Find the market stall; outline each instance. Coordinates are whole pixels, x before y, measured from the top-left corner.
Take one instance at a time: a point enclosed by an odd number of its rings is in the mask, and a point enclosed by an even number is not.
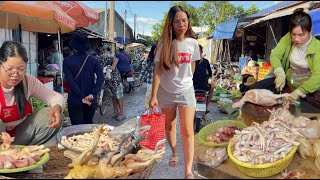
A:
[[[320,142],[319,125],[319,113],[301,113],[300,108],[292,98],[290,94],[273,94],[271,91],[263,89],[254,89],[246,92],[240,100],[232,104],[232,108],[240,108],[240,114],[236,120],[219,120],[203,127],[195,137],[195,171],[201,176],[208,178],[291,178],[293,177],[300,178],[320,178],[320,172],[319,160],[320,156],[319,149]],[[243,123],[248,126],[242,126]]]
[[[218,166],[214,168],[211,168],[205,165],[197,163],[195,163],[195,171],[201,176],[205,177],[209,179],[233,179],[237,178],[242,179],[254,179],[254,178],[246,175],[239,171],[234,163],[229,159],[228,159]],[[304,171],[309,175],[310,175],[310,179],[319,179],[320,177],[320,171],[315,167],[314,162],[314,158],[312,157],[307,157],[307,159],[304,159],[297,153],[294,154],[291,164],[288,166],[287,171],[299,170]],[[209,147],[201,143],[198,138],[198,134],[195,137],[195,156],[198,156],[206,152]],[[265,178],[268,179],[278,179],[281,174],[281,173],[273,176],[267,177]]]
[[[0,166],[0,178],[5,179],[15,178],[28,179],[32,178],[41,179],[61,179],[65,178],[72,179],[123,179],[145,179],[149,177],[157,162],[162,160],[165,154],[165,148],[163,144],[165,140],[157,143],[155,149],[149,149],[140,144],[148,136],[144,132],[149,130],[151,126],[137,126],[138,118],[134,118],[120,126],[116,127],[100,124],[86,124],[70,126],[63,129],[56,135],[57,141],[59,142],[58,146],[52,146],[46,147],[42,145],[38,146],[22,146],[19,152],[14,149],[21,146],[11,146],[12,138],[4,132],[0,135],[1,149],[0,156],[2,157],[1,162],[5,161],[6,166]],[[31,165],[28,158],[35,158]],[[23,160],[28,163],[22,163]]]

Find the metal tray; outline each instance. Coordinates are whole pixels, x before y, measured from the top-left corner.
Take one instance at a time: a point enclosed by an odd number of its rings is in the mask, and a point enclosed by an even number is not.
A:
[[[66,127],[61,130],[57,133],[56,138],[59,144],[63,146],[65,148],[72,151],[79,153],[82,153],[78,150],[74,149],[71,147],[66,146],[60,143],[62,138],[62,136],[70,137],[76,135],[85,134],[83,133],[88,133],[92,132],[94,128],[101,126],[103,124],[82,124],[78,125],[74,125]],[[114,126],[106,125],[108,127],[112,130],[113,128],[114,130]]]

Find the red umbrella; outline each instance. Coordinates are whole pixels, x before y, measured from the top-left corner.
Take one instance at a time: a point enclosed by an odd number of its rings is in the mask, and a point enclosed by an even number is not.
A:
[[[75,26],[80,27],[87,27],[91,22],[91,25],[95,23],[99,20],[99,14],[89,7],[82,3],[78,1],[52,1],[54,4],[58,6],[72,18],[77,21],[78,24]]]

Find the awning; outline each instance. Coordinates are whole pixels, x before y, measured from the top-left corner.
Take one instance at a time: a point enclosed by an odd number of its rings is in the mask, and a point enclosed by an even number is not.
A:
[[[216,27],[212,35],[212,38],[215,39],[233,39],[234,37],[235,32],[238,22],[238,17],[237,19],[233,19],[226,22],[222,23]]]
[[[277,18],[293,14],[293,11],[297,9],[298,8],[308,8],[312,2],[308,1],[310,2],[308,2],[294,6],[292,7],[277,11],[266,16],[261,18],[259,18],[253,21],[253,22],[246,25],[244,25],[244,27],[248,27],[253,25],[256,24],[261,23],[268,20]]]
[[[309,12],[310,17],[311,15],[312,23],[312,31],[314,36],[320,36],[320,9],[316,9]]]

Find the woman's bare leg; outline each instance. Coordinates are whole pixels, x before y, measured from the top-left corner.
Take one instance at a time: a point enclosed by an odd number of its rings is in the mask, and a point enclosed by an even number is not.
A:
[[[174,108],[162,108],[161,110],[163,114],[166,114],[165,126],[165,130],[166,138],[170,147],[172,150],[172,154],[176,154],[176,109]]]
[[[192,173],[192,167],[194,155],[194,129],[193,131],[194,120],[195,108],[190,106],[178,106],[179,113],[180,117],[180,129],[182,137],[184,156],[185,174],[188,175],[186,174]]]

